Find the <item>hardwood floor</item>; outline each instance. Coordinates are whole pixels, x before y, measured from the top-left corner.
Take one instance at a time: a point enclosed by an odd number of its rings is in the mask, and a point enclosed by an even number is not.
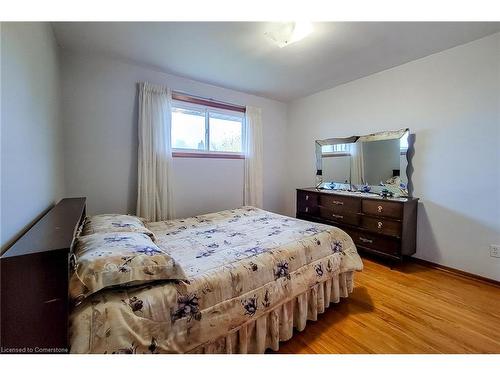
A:
[[[355,289],[352,295],[338,304],[332,304],[324,314],[320,315],[317,322],[308,322],[305,330],[295,334],[292,339],[281,344],[279,353],[500,353],[500,287],[414,263],[407,263],[391,269],[386,265],[364,258],[365,270],[355,275]]]

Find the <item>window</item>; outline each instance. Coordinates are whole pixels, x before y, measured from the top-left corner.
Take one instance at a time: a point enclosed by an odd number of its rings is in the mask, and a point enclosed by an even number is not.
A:
[[[243,118],[239,117],[226,115],[214,112],[209,112],[209,151],[230,152],[242,153],[242,148]]]
[[[175,156],[204,157],[220,157],[243,158],[243,150],[244,113],[200,104],[174,100],[172,110],[172,146]]]
[[[172,113],[172,149],[205,150],[205,115],[203,112],[178,108],[173,108]]]
[[[325,156],[346,156],[350,155],[350,145],[345,143],[344,144],[324,145],[321,147],[321,151],[324,157]]]

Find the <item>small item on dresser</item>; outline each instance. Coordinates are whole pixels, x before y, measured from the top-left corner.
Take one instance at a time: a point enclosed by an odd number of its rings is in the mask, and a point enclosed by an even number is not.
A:
[[[381,191],[380,195],[384,198],[389,198],[390,196],[390,198],[394,197],[394,193],[391,191],[385,188]]]
[[[98,233],[125,232],[136,232],[146,234],[155,242],[154,234],[150,230],[145,227],[143,219],[137,216],[117,214],[101,214],[86,218],[84,226],[81,235],[88,235]]]
[[[74,251],[75,258],[73,272],[70,279],[70,295],[76,305],[88,296],[102,289],[115,286],[137,285],[159,280],[186,280],[184,272],[177,262],[167,253],[154,244],[148,236],[142,233],[126,232],[116,232],[112,233],[97,233],[78,237]]]
[[[361,186],[361,191],[365,193],[369,193],[371,190],[371,186],[367,184],[365,184]]]

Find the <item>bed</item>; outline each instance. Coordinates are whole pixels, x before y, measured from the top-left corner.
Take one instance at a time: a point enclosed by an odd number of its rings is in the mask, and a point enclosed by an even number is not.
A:
[[[279,350],[279,342],[292,338],[294,328],[300,331],[305,328],[307,320],[314,320],[331,304],[352,293],[354,272],[362,270],[363,265],[352,240],[346,233],[335,227],[295,219],[252,207],[251,206],[178,220],[146,223],[146,228],[153,233],[156,245],[171,256],[183,270],[186,276],[184,280],[157,281],[142,285],[105,289],[87,297],[74,308],[70,316],[70,353],[263,353],[266,349]]]

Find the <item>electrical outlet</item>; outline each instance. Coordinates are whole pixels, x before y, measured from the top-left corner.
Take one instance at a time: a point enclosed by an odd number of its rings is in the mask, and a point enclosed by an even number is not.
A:
[[[490,255],[491,257],[495,257],[500,258],[500,245],[495,245],[491,244],[489,248],[490,248]]]

